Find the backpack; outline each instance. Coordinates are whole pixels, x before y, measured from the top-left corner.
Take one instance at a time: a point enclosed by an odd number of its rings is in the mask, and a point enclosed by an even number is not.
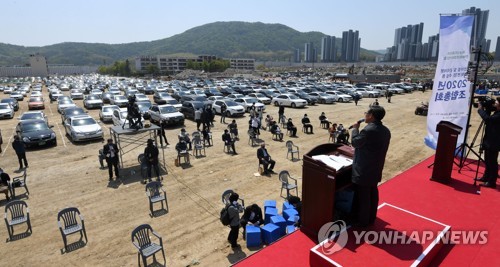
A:
[[[231,222],[231,220],[228,209],[229,209],[229,206],[225,207],[220,211],[220,219],[221,223],[225,226],[228,226]]]

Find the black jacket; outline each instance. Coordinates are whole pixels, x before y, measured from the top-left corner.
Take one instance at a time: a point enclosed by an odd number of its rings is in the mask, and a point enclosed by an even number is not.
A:
[[[259,160],[260,163],[262,163],[262,159],[264,158],[266,159],[264,160],[269,160],[271,157],[267,151],[267,149],[263,148],[259,148],[257,151],[257,156]],[[268,158],[265,158],[264,156],[264,150],[268,156]]]
[[[485,149],[489,149],[493,150],[500,151],[500,111],[496,111],[491,115],[486,111],[482,109],[478,109],[479,114],[485,123],[485,134],[483,138],[483,145]]]
[[[157,147],[153,145],[149,145],[145,148],[144,153],[146,161],[147,162],[148,162],[151,164],[158,164],[158,161],[159,151]]]
[[[359,129],[354,129],[352,135],[352,145],[355,149],[352,170],[352,182],[359,185],[368,186],[376,186],[381,181],[383,169],[388,148],[390,142],[391,134],[388,128],[383,125],[381,121],[376,121],[365,126],[359,133]]]
[[[110,154],[110,149],[109,144],[105,144],[103,148],[103,152],[106,157],[106,160],[113,160],[118,158],[118,154],[119,150],[116,144],[111,144],[112,148],[113,146],[114,153],[114,157],[112,158],[108,157],[109,152]]]
[[[257,222],[259,222],[259,225],[263,224],[264,222],[263,214],[261,209],[258,205],[254,204],[253,205],[246,207],[243,215],[241,218],[242,223],[246,223],[250,222],[253,224]],[[253,211],[254,212],[254,216],[251,220],[250,217]]]

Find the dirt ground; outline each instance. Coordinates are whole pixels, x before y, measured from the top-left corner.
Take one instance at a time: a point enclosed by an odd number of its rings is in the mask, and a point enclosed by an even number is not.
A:
[[[234,156],[223,152],[221,134],[227,125],[220,124],[218,115],[213,132],[215,145],[206,149],[206,157],[198,158],[191,157],[191,168],[174,167],[176,137],[181,127],[168,129],[167,136],[171,145],[164,150],[168,172],[163,181],[168,198],[169,210],[168,214],[153,218],[149,214],[148,200],[143,186],[140,182],[137,155],[143,152],[144,145],[124,155],[123,160],[122,181],[108,183],[107,170],[99,169],[97,154],[103,143],[99,141],[74,144],[66,137],[56,105],[47,103],[45,111],[58,136],[58,147],[32,150],[27,153],[29,164],[28,174],[29,198],[21,197],[29,204],[33,234],[26,238],[11,242],[0,242],[0,257],[4,266],[137,266],[137,251],[131,243],[131,231],[140,224],[150,224],[163,238],[168,266],[227,266],[257,251],[246,248],[240,234],[241,251],[233,251],[226,240],[229,230],[220,223],[218,214],[222,206],[221,195],[224,190],[232,189],[239,193],[247,205],[254,203],[261,205],[265,199],[276,199],[280,208],[282,203],[278,175],[256,177],[257,166],[256,147],[248,146],[247,126],[249,117],[236,118],[241,134],[236,146],[239,155]],[[431,92],[427,91],[393,96],[391,104],[384,97],[379,100],[387,112],[384,122],[393,133],[384,171],[384,180],[387,180],[435,153],[423,144],[423,139],[426,134],[426,117],[413,115],[415,108],[421,101],[428,102]],[[314,135],[307,135],[301,132],[299,127],[298,138],[291,139],[300,149],[300,157],[316,146],[329,140],[327,131],[319,127],[318,117],[323,110],[330,120],[347,126],[364,117],[363,113],[374,100],[364,97],[356,107],[353,102],[311,106],[299,109],[286,108],[285,115],[299,125],[304,112],[308,114],[314,125]],[[78,207],[84,216],[89,241],[87,245],[69,253],[62,254],[63,243],[57,224],[57,211],[70,206]],[[298,178],[300,195],[301,184],[302,162],[287,160],[285,142],[273,141],[271,133],[262,131],[261,138],[266,142],[269,153],[277,161],[275,171],[288,170],[293,177]],[[18,165],[16,156],[11,146],[12,138],[17,120],[0,120],[4,141],[0,167],[15,177]],[[471,124],[473,134],[479,120],[477,114],[473,109]],[[277,119],[277,107],[267,106],[266,113]],[[189,133],[195,131],[195,123],[186,119],[186,128]],[[8,235],[3,225],[0,229],[0,236],[4,241]],[[15,116],[27,110],[26,99]],[[110,124],[101,124],[108,138]],[[89,114],[98,120],[98,110],[90,110]],[[6,202],[2,194],[0,206],[5,206]],[[79,236],[70,236],[70,242],[75,242]],[[49,99],[44,87],[45,99]],[[80,99],[78,105],[83,106]]]

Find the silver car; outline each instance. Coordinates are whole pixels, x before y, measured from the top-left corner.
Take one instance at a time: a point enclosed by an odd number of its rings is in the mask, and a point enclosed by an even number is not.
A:
[[[7,118],[12,119],[14,116],[14,111],[11,105],[7,103],[0,103],[0,118]]]
[[[95,139],[104,139],[104,134],[101,127],[91,116],[85,115],[80,116],[76,116],[72,117],[66,119],[64,123],[66,134],[70,136],[71,140],[75,142],[80,141]]]
[[[112,118],[113,110],[115,109],[119,109],[119,107],[115,105],[105,105],[107,106],[102,106],[100,111],[99,113],[99,117],[102,122],[112,122]]]

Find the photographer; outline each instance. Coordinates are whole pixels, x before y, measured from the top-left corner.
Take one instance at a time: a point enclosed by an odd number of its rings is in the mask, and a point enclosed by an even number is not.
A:
[[[485,156],[484,159],[486,168],[483,177],[477,180],[485,183],[481,186],[492,188],[496,188],[496,182],[498,175],[498,157],[500,149],[500,103],[500,97],[497,97],[495,102],[493,99],[480,101],[478,105],[478,112],[485,124],[485,134],[483,139],[482,148],[485,152]]]

